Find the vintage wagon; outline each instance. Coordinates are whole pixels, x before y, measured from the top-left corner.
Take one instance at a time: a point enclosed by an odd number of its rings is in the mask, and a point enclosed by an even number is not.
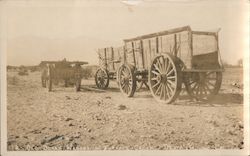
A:
[[[41,80],[42,82],[42,86],[48,88],[48,91],[52,91],[52,84],[55,84],[62,80],[65,82],[65,87],[67,87],[69,82],[69,81],[73,81],[75,85],[76,89],[76,91],[80,91],[82,75],[82,69],[81,65],[88,64],[88,62],[76,61],[70,62],[65,59],[62,61],[42,61],[40,64],[40,65],[43,69],[42,70]]]
[[[218,32],[210,32],[192,31],[189,26],[164,31],[150,34],[124,40],[124,57],[123,62],[117,71],[118,71],[118,81],[119,87],[122,93],[131,98],[135,93],[137,81],[142,81],[149,84],[150,91],[155,99],[160,102],[169,103],[173,102],[178,96],[184,83],[187,91],[190,96],[196,99],[201,100],[209,99],[209,98],[218,93],[222,82],[222,73],[224,70],[221,62],[218,41]]]
[[[118,70],[121,64],[124,63],[124,57],[125,55],[124,46],[120,46],[122,47],[108,47],[100,49],[98,49],[99,64],[99,68],[97,70],[95,74],[95,82],[97,87],[101,89],[106,89],[109,85],[109,81],[112,80],[117,80],[118,82],[118,78],[117,76]],[[136,83],[136,87],[138,91],[141,87],[142,89],[143,84],[148,88],[149,88],[147,84],[143,81],[139,81],[141,80],[139,78],[137,82]]]
[[[109,85],[110,78],[111,79],[116,79],[117,74],[117,70],[122,62],[123,62],[124,55],[124,51],[123,47],[118,47],[116,48],[112,47],[108,47],[106,48],[98,49],[99,65],[100,66],[97,70],[95,74],[95,82],[97,87],[101,89],[106,89]]]

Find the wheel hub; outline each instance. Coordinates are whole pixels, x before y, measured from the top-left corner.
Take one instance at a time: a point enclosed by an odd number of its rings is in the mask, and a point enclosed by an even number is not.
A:
[[[124,84],[128,85],[126,84],[129,84],[129,77],[123,77],[122,80],[124,83]]]
[[[160,82],[161,82],[165,84],[166,83],[167,83],[168,78],[166,74],[162,74],[159,76]]]

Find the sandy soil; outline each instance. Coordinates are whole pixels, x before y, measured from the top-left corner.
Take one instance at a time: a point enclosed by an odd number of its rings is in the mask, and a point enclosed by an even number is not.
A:
[[[157,103],[147,90],[136,92],[133,98],[124,97],[120,92],[115,82],[112,82],[108,90],[104,92],[99,92],[83,90],[77,94],[73,88],[56,87],[53,92],[49,92],[45,89],[41,87],[40,76],[40,72],[29,73],[29,76],[18,76],[16,72],[8,72],[7,109],[8,150],[93,150],[106,149],[110,150],[143,149],[154,149],[158,150],[175,149],[239,149],[243,148],[243,105],[242,76],[242,69],[233,68],[227,69],[223,76],[223,84],[219,94],[212,101],[204,102],[198,102],[190,99],[184,91],[174,104],[167,104]],[[90,85],[94,86],[94,80],[91,79],[82,81],[82,85]]]

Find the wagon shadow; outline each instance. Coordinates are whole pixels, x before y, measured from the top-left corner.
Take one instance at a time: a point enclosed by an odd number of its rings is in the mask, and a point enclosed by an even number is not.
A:
[[[177,105],[193,106],[210,107],[227,107],[238,106],[243,105],[243,94],[233,93],[222,93],[215,96],[211,99],[204,101],[196,101],[195,99],[191,99],[190,96],[186,95],[184,95],[180,96],[178,100],[174,103],[172,104]]]
[[[106,89],[107,91],[114,92],[120,92],[120,89],[116,87],[110,87]]]
[[[87,91],[92,92],[98,93],[113,92],[120,92],[119,88],[115,87],[109,87],[105,89],[101,89],[97,87],[95,86],[97,85],[88,85],[81,87],[81,91],[79,92],[89,92]]]

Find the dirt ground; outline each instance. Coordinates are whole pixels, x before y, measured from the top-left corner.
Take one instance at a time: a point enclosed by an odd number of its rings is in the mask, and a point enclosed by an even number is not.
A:
[[[27,76],[20,76],[15,72],[8,72],[7,105],[7,120],[8,150],[113,150],[144,150],[153,149],[157,150],[178,149],[239,149],[243,148],[243,108],[242,69],[238,68],[229,68],[223,74],[223,83],[219,94],[212,101],[202,102],[198,102],[189,98],[184,90],[177,101],[171,104],[164,104],[156,102],[149,91],[145,89],[135,93],[133,98],[124,97],[118,88],[115,82],[111,82],[110,87],[104,92],[81,90],[81,92],[76,93],[74,88],[55,87],[53,92],[48,92],[47,89],[41,87],[40,76],[40,72],[35,72],[31,73]],[[94,86],[94,79],[83,80],[82,85]]]

